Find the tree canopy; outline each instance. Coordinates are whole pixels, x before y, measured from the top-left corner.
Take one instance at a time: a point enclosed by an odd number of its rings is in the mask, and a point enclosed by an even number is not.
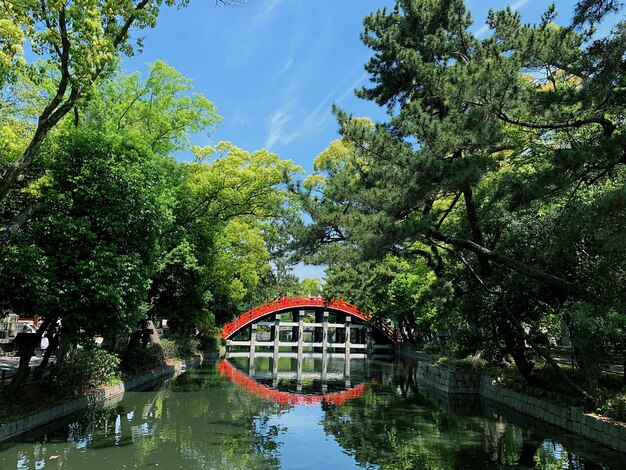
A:
[[[422,330],[447,326],[474,338],[469,349],[511,354],[524,376],[532,382],[532,365],[523,323],[537,329],[552,314],[569,327],[581,365],[590,374],[598,359],[584,353],[589,335],[606,350],[624,347],[623,340],[608,339],[624,331],[625,256],[624,166],[626,159],[624,116],[624,23],[617,23],[606,37],[595,37],[581,27],[595,23],[618,6],[610,2],[580,2],[572,27],[555,25],[556,9],[549,6],[538,24],[523,24],[520,15],[509,8],[489,13],[490,35],[481,41],[470,32],[471,18],[462,0],[398,0],[393,10],[382,9],[364,19],[363,41],[374,53],[365,67],[373,84],[356,91],[359,96],[386,108],[390,119],[375,123],[335,109],[342,135],[315,159],[315,173],[295,190],[314,224],[297,223],[294,229],[304,254],[312,261],[330,260],[331,288],[350,298],[372,303],[372,309],[390,317],[401,311],[392,302],[399,298],[406,335],[420,322]],[[533,354],[544,357],[546,353],[533,345]],[[414,284],[410,272],[418,273]],[[417,299],[418,308],[408,308]],[[380,265],[367,260],[384,260]]]

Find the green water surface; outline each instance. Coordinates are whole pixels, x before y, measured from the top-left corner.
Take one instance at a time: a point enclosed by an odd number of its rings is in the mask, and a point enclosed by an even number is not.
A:
[[[103,470],[143,468],[159,469],[332,469],[355,468],[416,469],[494,469],[498,468],[575,469],[626,469],[626,456],[519,416],[514,415],[489,403],[446,397],[414,384],[414,367],[406,364],[352,361],[349,380],[340,377],[343,365],[337,362],[329,365],[330,378],[324,382],[314,374],[322,366],[315,360],[305,361],[300,370],[306,374],[299,384],[295,377],[271,378],[271,359],[257,359],[253,372],[258,380],[253,382],[245,375],[251,372],[245,359],[231,362],[237,370],[212,363],[186,373],[151,391],[127,393],[122,401],[59,424],[55,429],[41,430],[0,448],[0,469],[68,469]],[[280,359],[280,370],[298,369],[294,361]],[[312,397],[323,391],[331,398],[318,404]],[[308,403],[296,403],[301,395]]]

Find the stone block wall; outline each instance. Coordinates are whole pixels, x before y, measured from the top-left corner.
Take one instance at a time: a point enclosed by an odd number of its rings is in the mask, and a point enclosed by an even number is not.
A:
[[[494,402],[504,405],[509,408],[534,417],[617,450],[626,453],[626,425],[621,424],[583,413],[578,407],[565,407],[549,403],[534,397],[528,396],[515,391],[504,388],[495,384],[492,378],[483,375],[480,379],[480,395]]]
[[[553,404],[497,385],[491,377],[445,367],[437,367],[430,364],[419,363],[417,368],[416,377],[418,383],[426,385],[444,393],[467,397],[472,396],[486,399],[520,413],[527,415],[622,452],[626,453],[626,425],[614,422],[584,413],[577,407],[565,407]]]
[[[464,395],[478,395],[480,391],[480,376],[475,373],[444,367],[437,367],[430,364],[419,363],[417,368],[416,377],[417,382],[427,385],[445,393]]]

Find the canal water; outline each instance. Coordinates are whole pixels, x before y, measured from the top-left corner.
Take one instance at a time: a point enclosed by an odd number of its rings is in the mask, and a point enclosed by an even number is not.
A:
[[[279,359],[278,368],[272,368],[271,359],[257,358],[252,368],[246,359],[216,362],[188,372],[151,390],[127,393],[122,400],[37,433],[33,433],[0,448],[0,469],[55,469],[104,470],[141,468],[186,469],[482,469],[532,468],[541,469],[626,469],[626,456],[537,422],[531,422],[486,402],[451,399],[414,384],[415,366],[398,362],[392,363],[352,361],[349,379],[343,375],[344,366],[341,361],[330,361],[323,371],[321,361],[310,359],[299,365],[292,359]]]

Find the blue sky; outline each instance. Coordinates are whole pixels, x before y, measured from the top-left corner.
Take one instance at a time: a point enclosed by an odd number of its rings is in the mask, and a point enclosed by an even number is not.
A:
[[[352,90],[368,83],[363,67],[371,55],[359,40],[363,16],[385,6],[392,7],[394,2],[390,0],[250,0],[247,6],[241,8],[216,6],[214,0],[192,0],[186,9],[164,8],[155,29],[145,32],[145,48],[141,55],[124,61],[126,71],[146,70],[145,64],[161,58],[194,81],[195,88],[216,104],[223,121],[212,136],[198,136],[196,145],[205,145],[227,140],[246,150],[265,148],[297,163],[311,172],[313,159],[337,137],[337,126],[330,110],[333,102],[355,115],[383,119],[385,114],[374,105],[355,98]],[[510,7],[520,11],[525,21],[536,21],[551,2],[538,0],[492,1],[471,0],[466,2],[475,21],[474,29],[481,37],[489,33],[484,23],[488,9]],[[574,0],[557,1],[560,22],[566,23],[571,16]],[[321,269],[299,266],[296,271],[300,277],[321,277]]]

